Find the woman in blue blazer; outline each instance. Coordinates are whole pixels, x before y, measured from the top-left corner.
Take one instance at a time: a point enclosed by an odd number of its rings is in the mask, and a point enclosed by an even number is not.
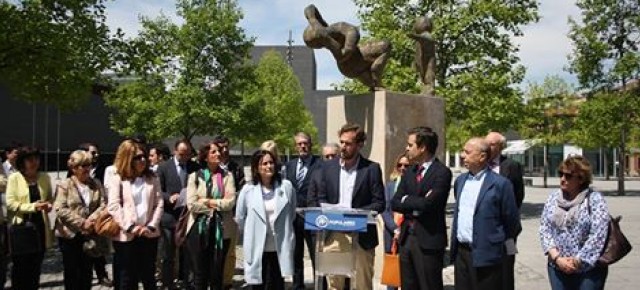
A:
[[[243,232],[244,273],[246,282],[254,289],[284,289],[284,276],[291,276],[293,272],[293,256],[295,242],[293,224],[295,217],[296,202],[294,189],[288,180],[282,180],[280,174],[276,169],[275,156],[270,151],[260,150],[252,154],[251,169],[253,183],[245,185],[237,198],[236,219]]]

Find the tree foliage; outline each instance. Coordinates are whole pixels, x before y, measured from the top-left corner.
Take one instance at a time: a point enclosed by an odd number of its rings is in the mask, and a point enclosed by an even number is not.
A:
[[[49,1],[38,1],[34,0],[12,1],[0,0],[0,64],[0,85],[4,86],[17,98],[32,102],[44,102],[64,108],[74,108],[86,101],[91,93],[93,85],[99,81],[101,73],[111,65],[111,47],[119,42],[120,31],[112,35],[105,22],[105,0]]]
[[[189,139],[198,134],[224,133],[235,138],[246,126],[242,97],[244,89],[252,80],[252,68],[247,61],[252,42],[238,25],[242,15],[235,1],[191,0],[179,0],[177,6],[178,15],[184,19],[184,24],[178,25],[163,16],[156,19],[142,18],[142,33],[121,47],[117,56],[119,73],[126,75],[135,75],[138,80],[120,86],[107,97],[107,105],[115,110],[111,118],[112,126],[119,133],[145,132],[151,140],[178,136]]]
[[[526,104],[524,108],[523,120],[519,131],[523,138],[539,140],[545,144],[556,145],[567,143],[571,138],[570,132],[577,113],[580,100],[575,95],[573,88],[559,76],[555,75],[546,77],[541,84],[533,83],[529,85],[525,94]]]
[[[245,104],[256,104],[262,111],[252,118],[261,117],[260,131],[246,138],[250,145],[258,145],[268,139],[273,139],[282,149],[287,148],[294,150],[292,139],[295,133],[302,131],[311,135],[313,140],[317,135],[317,129],[313,124],[310,112],[306,109],[303,102],[304,94],[303,89],[293,71],[286,63],[278,51],[270,50],[263,54],[256,69],[256,83],[247,97]]]
[[[418,76],[412,66],[414,59],[414,42],[407,35],[412,29],[414,20],[421,15],[431,15],[434,25],[433,35],[437,42],[436,94],[445,97],[446,102],[448,147],[458,149],[466,136],[483,135],[489,130],[505,130],[517,123],[521,110],[521,93],[513,85],[521,82],[524,76],[524,68],[518,64],[517,49],[512,37],[522,35],[521,26],[538,20],[538,2],[533,0],[515,1],[499,1],[483,0],[479,1],[443,0],[422,1],[402,0],[355,0],[363,30],[372,38],[390,40],[393,48],[392,57],[387,66],[383,82],[389,90],[410,93],[419,93],[420,87]],[[364,91],[353,82],[348,81],[342,84],[341,89],[360,92]]]

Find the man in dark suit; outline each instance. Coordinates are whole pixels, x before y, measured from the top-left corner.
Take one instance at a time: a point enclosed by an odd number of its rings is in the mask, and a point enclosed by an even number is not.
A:
[[[310,136],[306,133],[302,132],[298,132],[294,137],[295,144],[299,157],[291,160],[286,163],[286,179],[288,179],[296,190],[296,198],[297,208],[303,208],[307,207],[307,195],[310,182],[315,171],[320,164],[320,159],[311,154],[313,144]],[[304,255],[304,244],[306,240],[307,247],[313,266],[315,265],[314,237],[312,232],[304,230],[304,219],[301,215],[296,215],[294,226],[296,240],[294,254],[294,262],[293,289],[296,290],[305,289],[304,280],[304,265],[303,261]]]
[[[380,165],[361,156],[360,152],[366,140],[366,134],[358,124],[346,124],[339,130],[340,158],[326,162],[322,167],[322,179],[318,193],[318,199],[320,203],[337,204],[342,207],[364,209],[382,213],[385,208],[384,190]],[[372,279],[373,275],[375,248],[378,244],[377,230],[375,225],[368,225],[366,233],[358,233],[358,242],[355,248],[356,264],[356,289],[373,289]],[[334,233],[326,240],[325,251],[340,251],[351,250],[352,246],[350,236],[338,233]],[[328,289],[344,289],[344,277],[330,277]]]
[[[319,207],[318,198],[318,191],[320,184],[322,180],[322,172],[321,168],[326,162],[335,158],[339,155],[340,148],[338,144],[334,143],[325,143],[322,148],[321,155],[322,161],[312,175],[307,192],[307,207]]]
[[[246,182],[245,177],[244,168],[230,158],[230,141],[226,136],[218,135],[213,138],[213,143],[216,144],[220,151],[220,156],[221,162],[220,167],[224,170],[233,174],[236,190],[238,194]],[[237,233],[237,224],[232,219],[233,228],[229,245],[229,250],[226,255],[225,260],[223,284],[226,289],[231,289],[235,272],[236,258],[236,248],[238,236]],[[235,209],[231,212],[235,215]]]
[[[181,253],[177,253],[174,236],[175,225],[185,205],[186,195],[187,178],[190,173],[198,170],[198,165],[190,159],[192,155],[192,148],[191,143],[187,140],[178,140],[174,146],[174,157],[160,164],[156,172],[158,176],[164,201],[164,212],[161,221],[163,245],[162,262],[162,279],[163,287],[171,289],[176,288],[175,281],[174,266],[176,260],[183,261]],[[179,263],[179,279],[186,280],[186,271],[184,263]]]
[[[490,169],[511,181],[514,191],[516,203],[519,211],[524,198],[524,193],[523,170],[521,165],[517,162],[501,154],[502,150],[506,147],[506,138],[501,134],[497,132],[491,132],[484,138],[490,147],[489,167]],[[514,273],[515,261],[515,246],[513,250],[508,252],[503,263],[503,290],[511,290],[515,289]],[[518,215],[518,219],[520,219],[520,215]],[[514,247],[515,245],[515,241],[513,241]]]
[[[517,208],[511,182],[488,168],[488,161],[490,150],[488,143],[482,138],[473,138],[466,142],[462,155],[465,167],[470,171],[459,176],[454,183],[454,192],[456,199],[456,203],[451,234],[451,258],[455,266],[455,281],[456,289],[464,290],[495,289],[503,289],[502,270],[502,265],[506,251],[506,241],[515,238],[520,227]]]
[[[392,200],[392,210],[403,214],[403,220],[399,240],[400,247],[401,279],[402,289],[423,289],[434,290],[443,289],[442,273],[444,254],[447,243],[445,215],[445,211],[451,185],[452,175],[451,171],[434,156],[438,145],[438,135],[428,127],[415,127],[408,132],[406,155],[413,164],[405,173]]]

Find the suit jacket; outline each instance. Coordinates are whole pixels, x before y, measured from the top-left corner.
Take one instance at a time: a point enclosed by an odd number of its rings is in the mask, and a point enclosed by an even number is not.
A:
[[[160,220],[163,213],[163,201],[161,192],[159,182],[157,177],[149,177],[145,178],[145,196],[148,205],[147,214],[144,224],[137,224],[137,214],[132,193],[132,181],[126,180],[122,180],[118,174],[110,178],[110,182],[108,194],[108,203],[107,205],[108,211],[121,229],[119,234],[112,239],[116,241],[127,242],[133,240],[134,235],[126,231],[133,225],[144,226],[150,226],[156,229],[151,233],[151,237],[159,237],[160,233]]]
[[[65,181],[57,185],[55,201],[53,207],[56,213],[57,217],[55,226],[57,235],[66,238],[71,238],[74,234],[82,231],[82,225],[87,219],[91,220],[95,220],[100,212],[106,207],[106,199],[104,195],[104,190],[98,179],[93,179],[96,184],[96,188],[91,191],[89,200],[84,201],[80,198],[80,194],[77,187],[74,183],[73,179],[69,178]],[[88,210],[85,210],[85,203],[88,203]]]
[[[201,171],[197,171],[189,175],[187,187],[187,207],[191,210],[191,214],[188,219],[187,226],[187,234],[195,222],[196,218],[201,214],[208,214],[211,210],[203,203],[211,197],[207,197],[207,187],[206,182],[200,172]],[[217,211],[221,212],[224,238],[229,238],[236,235],[237,227],[232,226],[233,220],[232,211],[236,201],[236,190],[233,176],[230,171],[225,171],[222,183],[224,188],[224,194],[222,198],[216,199],[216,207]]]
[[[384,212],[385,208],[384,187],[382,181],[382,174],[379,164],[360,156],[356,169],[357,171],[352,197],[352,208],[364,209],[374,211],[380,213]],[[341,167],[339,157],[326,162],[322,167],[322,179],[318,193],[318,202],[323,203],[338,204],[340,197],[340,173]],[[364,250],[375,248],[378,244],[377,226],[369,224],[367,228],[367,232],[359,234],[359,243]]]
[[[245,177],[244,168],[242,167],[236,162],[232,160],[228,160],[230,161],[227,164],[227,171],[228,171],[232,174],[234,181],[236,192],[242,189],[246,182]]]
[[[407,170],[401,180],[397,190],[392,200],[392,210],[403,213],[405,221],[402,225],[400,237],[400,245],[404,244],[410,228],[410,223],[413,223],[413,230],[419,241],[421,249],[440,250],[444,250],[447,245],[447,237],[445,215],[446,206],[451,186],[452,174],[450,170],[442,163],[437,159],[433,159],[433,161],[426,171],[421,181],[417,183],[418,165],[414,165]]]
[[[510,180],[513,186],[517,207],[520,208],[522,204],[524,197],[524,193],[523,170],[521,164],[503,155],[500,156],[499,171],[500,175]]]
[[[163,216],[162,224],[166,227],[173,227],[178,218],[181,213],[182,207],[177,207],[168,200],[173,193],[180,193],[183,188],[186,188],[188,175],[199,169],[198,164],[190,160],[186,163],[187,173],[184,180],[181,181],[176,169],[175,158],[172,158],[160,164],[156,173],[158,177],[165,206],[164,210],[167,215]]]
[[[400,180],[400,176],[396,179],[387,181],[385,188],[385,211],[381,214],[383,219],[384,227],[383,239],[384,243],[384,249],[387,254],[391,251],[392,241],[394,235],[394,231],[398,228],[394,219],[394,214],[391,208],[391,202],[394,195],[396,191],[396,184],[398,184]]]
[[[473,267],[480,267],[500,264],[505,254],[504,242],[508,239],[516,237],[520,222],[518,215],[518,211],[514,197],[512,185],[510,181],[487,168],[476,203],[473,219],[472,253]],[[455,207],[451,237],[451,258],[454,262],[458,251],[457,225],[459,210],[459,201]],[[461,193],[469,173],[464,173],[457,178],[454,184],[454,193],[458,202]]]
[[[247,184],[239,193],[236,209],[236,219],[243,232],[244,273],[246,282],[250,284],[262,284],[262,260],[267,232],[267,218],[260,184]],[[284,180],[279,184],[274,185],[276,203],[275,220],[273,228],[276,250],[282,276],[292,276],[294,265],[293,261],[295,242],[293,223],[296,215],[296,195],[292,185],[288,180]]]
[[[13,172],[8,178],[6,191],[7,211],[7,221],[12,224],[19,224],[23,223],[24,214],[31,214],[36,213],[35,205],[35,201],[30,200],[29,185],[21,172]],[[41,172],[38,174],[37,185],[42,200],[51,202],[53,201],[50,178],[47,173]],[[53,245],[54,239],[53,234],[51,230],[49,216],[46,211],[40,211],[43,217],[45,228],[45,247],[49,248]]]
[[[293,159],[286,163],[286,171],[285,178],[291,182],[293,186],[296,191],[296,199],[298,207],[307,207],[309,203],[307,199],[308,197],[308,189],[312,179],[313,179],[313,173],[319,168],[321,161],[318,157],[311,155],[308,160],[307,168],[307,172],[301,183],[297,183],[297,165],[300,158]]]

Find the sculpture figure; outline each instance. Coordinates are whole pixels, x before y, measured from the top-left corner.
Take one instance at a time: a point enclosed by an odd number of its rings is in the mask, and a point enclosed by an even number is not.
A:
[[[422,16],[415,20],[413,27],[413,33],[408,34],[408,36],[416,41],[415,66],[420,77],[420,80],[423,84],[422,93],[431,96],[435,94],[436,55],[436,42],[432,35],[432,30],[433,28],[431,19],[427,16]]]
[[[316,49],[327,48],[332,54],[336,60],[339,70],[344,76],[357,79],[372,90],[383,88],[381,81],[382,73],[388,59],[391,48],[390,42],[385,40],[370,41],[359,46],[358,43],[360,35],[357,27],[345,22],[339,22],[328,25],[322,17],[315,5],[310,5],[305,8],[304,13],[309,23],[304,32],[303,37],[304,41],[308,47]]]

